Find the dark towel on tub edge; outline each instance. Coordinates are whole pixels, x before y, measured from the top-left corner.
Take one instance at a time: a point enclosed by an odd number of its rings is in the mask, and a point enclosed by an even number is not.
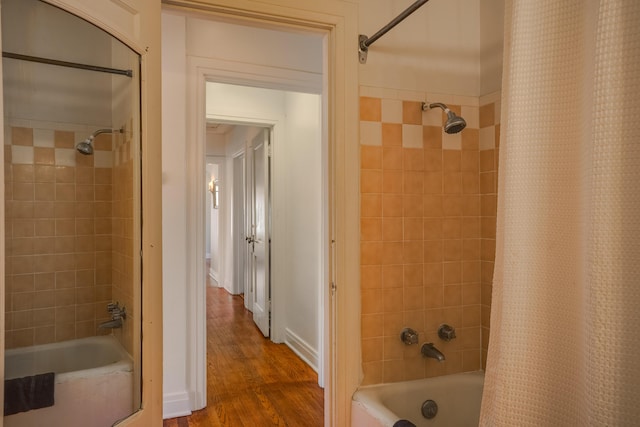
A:
[[[5,416],[28,411],[34,409],[49,407],[54,405],[54,395],[55,375],[53,372],[20,378],[5,380],[4,385],[4,414]]]

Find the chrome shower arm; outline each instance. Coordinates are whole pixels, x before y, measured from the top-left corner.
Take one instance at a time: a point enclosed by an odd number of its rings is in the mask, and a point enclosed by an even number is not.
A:
[[[418,0],[410,6],[372,36],[368,37],[365,35],[359,35],[359,59],[360,63],[366,63],[368,48],[372,44],[415,11],[429,0]]]
[[[121,129],[116,129],[106,128],[102,128],[104,129],[99,129],[94,132],[93,133],[90,137],[92,140],[97,136],[104,133],[114,133],[119,132],[117,133],[121,133],[124,131]]]

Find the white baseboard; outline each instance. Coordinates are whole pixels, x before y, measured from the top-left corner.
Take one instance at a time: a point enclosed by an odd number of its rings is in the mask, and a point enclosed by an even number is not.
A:
[[[220,287],[218,279],[219,276],[217,271],[212,270],[214,269],[209,269],[209,276],[212,280],[214,282],[213,285],[215,287]]]
[[[306,342],[289,329],[285,327],[285,344],[289,347],[304,361],[318,373],[318,367],[319,361],[318,352]]]
[[[163,396],[163,419],[174,418],[184,416],[191,415],[192,411],[190,409],[190,402],[187,391],[183,392],[171,393],[165,393]]]

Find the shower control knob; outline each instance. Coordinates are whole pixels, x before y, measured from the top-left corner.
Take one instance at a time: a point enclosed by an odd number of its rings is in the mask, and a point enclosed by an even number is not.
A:
[[[410,328],[405,328],[401,331],[401,335],[400,337],[403,342],[407,345],[417,344],[419,338],[418,333],[414,330]]]
[[[449,341],[455,338],[456,338],[455,329],[449,325],[447,324],[442,324],[438,329],[438,337],[445,341]]]

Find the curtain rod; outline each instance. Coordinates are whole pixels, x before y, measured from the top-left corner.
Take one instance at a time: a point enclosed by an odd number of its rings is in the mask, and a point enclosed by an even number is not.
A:
[[[359,35],[359,60],[362,64],[366,63],[368,48],[372,44],[394,27],[423,5],[430,0],[418,0],[406,9],[371,37],[367,37],[366,35]]]
[[[80,69],[95,71],[128,76],[129,77],[133,76],[132,70],[124,70],[105,67],[69,62],[51,59],[6,52],[2,51],[2,57],[8,58],[22,60],[66,67]]]

